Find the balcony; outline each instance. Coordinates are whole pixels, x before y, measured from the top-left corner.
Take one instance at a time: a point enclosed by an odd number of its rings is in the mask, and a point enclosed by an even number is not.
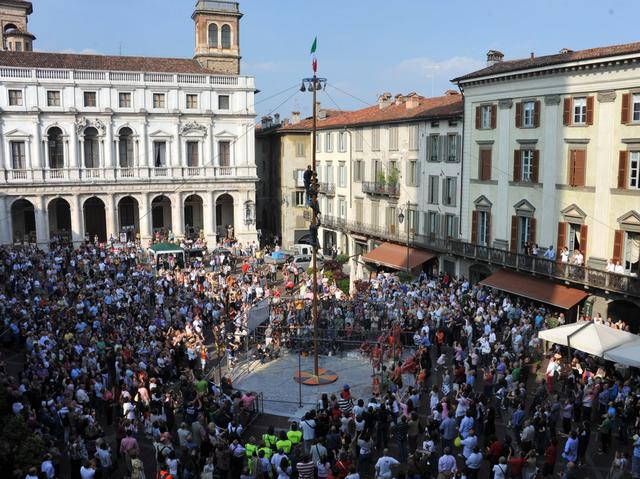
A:
[[[542,257],[528,256],[486,246],[476,245],[450,238],[444,238],[439,235],[423,235],[410,233],[409,242],[411,246],[420,247],[441,253],[447,254],[535,275],[562,281],[575,287],[601,290],[640,297],[640,278],[612,273],[597,269],[572,265],[549,260]],[[408,240],[406,230],[392,225],[387,226],[373,225],[364,222],[341,219],[331,216],[322,216],[322,227],[353,233],[358,233],[376,239],[406,244]]]
[[[333,183],[319,183],[319,192],[320,194],[324,194],[328,196],[334,196],[335,194],[335,184]]]
[[[365,193],[375,195],[386,196],[394,198],[398,198],[400,195],[400,188],[398,183],[393,184],[374,182],[362,182],[362,191]]]

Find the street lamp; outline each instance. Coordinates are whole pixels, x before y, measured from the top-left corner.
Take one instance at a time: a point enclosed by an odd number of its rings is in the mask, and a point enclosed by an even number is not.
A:
[[[408,223],[407,224],[407,248],[406,269],[409,274],[411,272],[409,263],[410,253],[410,230],[409,219],[407,219]],[[405,214],[403,209],[401,208],[398,215],[398,220],[400,225],[402,225],[405,218]],[[408,201],[406,209],[407,211],[407,216],[409,213],[409,203]]]

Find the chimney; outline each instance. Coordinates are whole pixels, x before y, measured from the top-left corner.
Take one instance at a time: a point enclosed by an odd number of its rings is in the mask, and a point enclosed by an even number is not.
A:
[[[295,124],[294,125],[300,122],[300,113],[299,111],[295,111],[293,112],[292,113],[291,120],[291,124]]]
[[[267,118],[268,117],[264,116],[262,117],[261,118],[261,127],[263,128],[267,128]]]
[[[489,50],[487,54],[487,66],[492,66],[503,61],[505,55],[501,52],[496,50]]]
[[[409,110],[418,106],[419,106],[419,103],[420,97],[416,92],[413,92],[409,93],[406,99],[405,106],[406,104],[406,109]]]
[[[378,98],[378,104],[380,109],[384,109],[392,103],[392,97],[391,93],[387,92],[382,93]]]
[[[274,124],[276,125],[280,124],[280,115],[279,113],[275,113],[274,116]]]
[[[573,50],[568,48],[562,48],[559,52],[560,54],[564,54],[573,53]]]
[[[273,122],[273,118],[271,116],[267,116],[266,119],[266,125],[267,127],[271,127]]]
[[[395,97],[395,104],[398,105],[402,104],[404,101],[404,96],[401,94],[397,94]]]
[[[444,92],[445,97],[446,96],[453,96],[461,94],[458,92],[460,91],[449,89]]]
[[[287,118],[284,118],[282,121],[281,125],[285,127],[288,126],[289,126],[290,122],[291,121]]]
[[[534,59],[535,57],[535,56],[534,52],[531,52],[530,55],[530,59]]]
[[[318,101],[316,101],[316,116],[319,117],[321,110],[321,103]]]

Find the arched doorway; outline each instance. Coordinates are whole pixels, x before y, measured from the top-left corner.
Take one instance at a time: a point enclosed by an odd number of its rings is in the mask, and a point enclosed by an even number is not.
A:
[[[166,195],[160,195],[152,200],[152,224],[153,232],[159,232],[162,234],[167,233],[172,227],[171,201]]]
[[[203,219],[204,219],[203,212],[204,211],[202,198],[198,195],[194,194],[187,197],[184,202],[184,222],[185,236],[189,239],[194,239],[198,237],[204,226]]]
[[[227,238],[231,238],[235,237],[234,213],[233,208],[234,204],[233,199],[229,194],[223,194],[216,200],[216,226],[218,237]]]
[[[84,216],[84,224],[85,240],[87,237],[89,241],[94,241],[96,236],[100,242],[105,242],[107,238],[106,233],[106,218],[105,205],[103,201],[96,197],[91,197],[85,201],[83,208]]]
[[[51,240],[57,238],[64,242],[69,242],[72,240],[71,225],[71,210],[70,205],[64,198],[56,198],[50,202],[48,207],[49,229],[49,236]]]
[[[118,217],[119,233],[126,233],[127,240],[135,240],[137,232],[139,234],[139,210],[138,201],[134,198],[130,196],[125,196],[118,203]]]
[[[29,201],[25,199],[18,199],[11,205],[12,235],[13,241],[21,243],[23,242],[36,243],[36,234],[35,211],[34,205]]]
[[[492,274],[490,269],[486,265],[482,264],[474,264],[469,267],[469,280],[471,284],[475,284],[481,281],[486,278]]]
[[[613,300],[607,306],[607,317],[609,318],[614,322],[621,320],[630,326],[630,331],[636,334],[640,332],[640,307],[636,304],[630,301],[624,300]]]

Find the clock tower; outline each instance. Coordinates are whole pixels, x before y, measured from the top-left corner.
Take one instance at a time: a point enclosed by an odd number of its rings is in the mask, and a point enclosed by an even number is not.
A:
[[[239,2],[206,0],[198,0],[192,17],[195,23],[196,42],[195,59],[204,67],[221,74],[234,75],[240,75],[240,57],[239,28],[242,15],[239,10]]]

